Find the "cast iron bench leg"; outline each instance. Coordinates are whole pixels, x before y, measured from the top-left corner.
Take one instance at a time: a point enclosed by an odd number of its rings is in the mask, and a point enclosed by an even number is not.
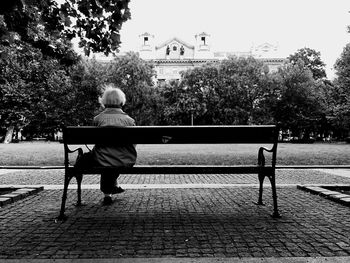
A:
[[[272,216],[274,218],[281,218],[281,216],[278,211],[277,198],[276,184],[275,179],[275,172],[273,172],[271,176],[268,176],[270,180],[272,189],[273,202],[274,210]]]
[[[81,185],[83,177],[83,174],[79,173],[80,174],[76,174],[76,177],[75,175],[77,182],[77,193],[78,197],[77,204],[75,205],[80,206],[82,205],[81,198]]]
[[[259,205],[264,205],[263,200],[262,202],[263,188],[263,184],[265,176],[266,175],[262,172],[259,172],[258,176],[259,180],[259,195],[258,202],[254,204]]]
[[[60,215],[58,216],[58,220],[65,220],[67,218],[64,213],[65,213],[65,205],[67,197],[67,192],[69,183],[72,177],[67,171],[65,173],[64,186],[62,199],[61,206]]]

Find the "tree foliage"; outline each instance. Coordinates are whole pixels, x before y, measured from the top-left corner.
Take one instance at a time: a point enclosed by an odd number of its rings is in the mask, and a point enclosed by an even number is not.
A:
[[[305,67],[303,61],[299,60],[296,64],[288,63],[274,73],[267,73],[262,63],[253,58],[238,58],[234,57],[215,64],[208,64],[182,72],[182,81],[169,83],[163,87],[162,92],[165,102],[165,107],[164,111],[165,119],[168,124],[190,124],[190,116],[193,115],[195,125],[209,125],[268,124],[279,123],[283,129],[291,129],[295,136],[303,136],[308,137],[310,133],[329,128],[325,123],[328,92],[328,87],[323,80],[315,80],[310,70]]]
[[[201,124],[214,123],[218,121],[216,109],[218,97],[217,93],[219,82],[219,71],[217,65],[210,63],[197,68],[183,72],[182,77],[180,96],[177,106],[188,119],[184,124],[192,124],[192,121],[196,124]]]
[[[41,49],[44,55],[49,55],[57,58],[75,56],[71,51],[70,41],[77,36],[80,40],[80,46],[84,48],[86,54],[88,55],[92,52],[103,52],[106,54],[113,52],[117,52],[120,44],[120,37],[119,32],[123,23],[131,17],[128,5],[130,0],[66,0],[61,6],[55,0],[14,0],[10,1],[6,1],[1,5],[0,12],[0,29],[2,41],[10,42],[18,36],[21,40]]]
[[[162,124],[171,125],[183,125],[190,124],[190,115],[188,114],[188,110],[184,108],[184,102],[189,98],[181,82],[176,80],[172,80],[167,83],[159,85],[157,88],[159,91],[160,96],[163,100],[162,107]]]
[[[25,43],[18,46],[13,46],[5,47],[2,59],[0,59],[0,124],[2,128],[6,128],[10,126],[15,126],[18,128],[28,128],[33,133],[39,131],[43,132],[58,127],[65,118],[69,108],[71,82],[69,77],[57,60],[47,59],[43,59],[42,54],[39,50]]]
[[[80,46],[84,48],[87,55],[91,52],[103,52],[107,54],[117,52],[120,44],[119,31],[123,22],[130,18],[130,12],[128,6],[129,0],[66,0],[60,5],[54,0],[14,0],[12,1],[4,1],[0,7],[0,103],[0,126],[4,129],[15,124],[18,129],[24,127],[32,133],[43,133],[59,127],[63,124],[86,124],[98,107],[97,99],[100,91],[97,87],[101,80],[101,75],[96,68],[91,68],[87,65],[80,64],[76,65],[80,59],[72,47],[71,40],[77,36],[80,40]]]
[[[135,118],[139,125],[153,125],[161,122],[163,102],[158,91],[154,88],[153,81],[155,72],[152,65],[140,59],[137,54],[131,53],[118,57],[110,63],[102,63],[95,60],[82,61],[68,69],[59,64],[57,60],[43,58],[42,53],[28,44],[24,44],[20,47],[6,47],[7,59],[0,60],[0,126],[5,129],[13,125],[18,129],[22,128],[29,134],[49,134],[64,125],[91,125],[93,117],[102,109],[99,103],[99,98],[103,91],[103,84],[114,83],[126,93],[127,101],[125,111]]]
[[[62,33],[64,29],[63,25],[61,23],[58,7],[56,2],[52,0],[45,1],[41,0],[33,1],[16,0],[12,1],[7,1],[0,7],[0,29],[1,41],[0,45],[4,46],[15,45],[20,45],[24,43],[28,44],[35,48],[39,49],[45,57],[49,57],[60,60],[61,64],[71,65],[77,62],[78,58],[77,54],[73,51],[70,39],[63,36]]]
[[[111,52],[117,52],[120,45],[121,44],[119,30],[120,32],[122,24],[132,17],[128,5],[130,0],[102,0],[98,1],[86,0],[68,0],[60,7],[60,14],[64,16],[66,26],[64,33],[71,38],[76,36],[80,38],[80,46],[84,48],[85,54],[89,55],[92,52],[103,52],[107,55]],[[72,26],[71,25],[73,18],[76,20],[76,24]]]
[[[222,121],[227,121],[226,124],[250,124],[258,122],[258,120],[254,120],[253,117],[255,111],[259,110],[259,101],[264,91],[265,86],[264,83],[264,70],[263,63],[251,57],[247,58],[232,58],[221,62],[219,69],[221,82],[221,86],[218,92],[221,99],[219,102],[218,107],[221,111]]]
[[[344,95],[343,99],[345,99],[345,96],[350,95],[350,44],[348,44],[344,47],[343,51],[340,56],[337,60],[334,66],[336,73],[337,78],[336,79],[336,83],[341,87],[343,91],[342,94]]]
[[[326,78],[325,64],[321,59],[321,54],[313,49],[309,48],[304,48],[300,49],[296,52],[288,57],[289,62],[293,64],[300,64],[300,60],[304,63],[304,67],[305,67],[311,71],[314,79],[322,79]]]
[[[149,125],[153,124],[157,121],[159,112],[157,111],[158,103],[158,99],[157,92],[154,88],[154,84],[153,80],[155,76],[155,72],[152,64],[143,60],[136,53],[130,52],[124,55],[116,57],[109,65],[108,72],[107,81],[115,84],[125,92],[127,101],[124,109],[133,117],[134,117],[139,125]]]
[[[343,134],[349,133],[350,131],[350,44],[347,44],[344,48],[340,56],[335,63],[334,67],[336,71],[336,78],[334,81],[334,88],[333,86],[331,97],[334,104],[334,124],[341,130]],[[350,137],[350,134],[346,135]]]
[[[253,58],[238,58],[234,57],[215,64],[208,64],[183,72],[181,82],[177,84],[177,87],[164,87],[168,90],[163,91],[167,105],[165,111],[167,120],[175,121],[175,115],[179,118],[177,121],[183,124],[189,124],[189,117],[192,113],[195,120],[195,124],[249,124],[255,122],[253,119],[254,112],[258,110],[258,104],[259,98],[263,93],[264,86],[263,64]]]
[[[71,97],[71,105],[69,117],[65,122],[74,125],[91,125],[93,118],[101,107],[98,101],[99,96],[102,94],[101,86],[107,82],[108,74],[108,65],[99,62],[94,59],[90,59],[88,60],[83,60],[79,63],[70,69],[70,76],[72,85],[70,93]]]
[[[306,138],[311,131],[315,131],[319,122],[322,118],[324,111],[324,98],[323,94],[318,87],[317,82],[313,77],[311,71],[305,69],[304,64],[301,60],[298,64],[287,64],[279,69],[277,73],[273,76],[275,79],[275,85],[277,85],[278,94],[276,102],[273,110],[275,121],[281,124],[282,128],[291,129],[295,135],[300,137],[302,132]]]

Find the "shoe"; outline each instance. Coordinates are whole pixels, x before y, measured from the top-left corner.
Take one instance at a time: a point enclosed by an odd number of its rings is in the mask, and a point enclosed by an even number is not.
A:
[[[119,194],[125,192],[125,190],[119,186],[118,186],[114,187],[114,188],[112,192],[112,194]]]
[[[103,205],[111,205],[113,202],[112,198],[109,196],[105,196],[103,201]]]

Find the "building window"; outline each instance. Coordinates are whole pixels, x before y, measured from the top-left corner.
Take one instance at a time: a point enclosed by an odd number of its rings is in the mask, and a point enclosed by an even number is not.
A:
[[[205,43],[206,41],[205,42],[205,37],[203,36],[202,35],[201,40],[203,45],[207,44]]]
[[[144,37],[144,45],[147,45],[148,43],[148,37]]]
[[[173,51],[176,51],[177,50],[177,46],[173,46]]]
[[[181,46],[180,51],[180,55],[184,55],[185,50],[183,46]]]

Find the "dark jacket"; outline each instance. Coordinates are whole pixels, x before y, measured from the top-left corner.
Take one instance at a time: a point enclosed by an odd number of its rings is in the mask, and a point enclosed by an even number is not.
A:
[[[137,155],[135,145],[131,144],[121,146],[101,145],[95,145],[93,152],[93,157],[98,164],[102,166],[113,166],[130,167],[134,165],[136,161]],[[135,120],[129,116],[119,108],[107,108],[102,112],[94,117],[93,124],[96,126],[135,126]]]

